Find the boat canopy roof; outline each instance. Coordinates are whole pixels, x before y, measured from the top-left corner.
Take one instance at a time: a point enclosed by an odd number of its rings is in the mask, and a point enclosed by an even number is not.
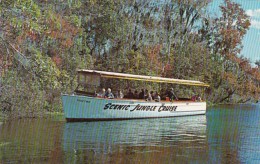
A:
[[[176,79],[160,77],[152,76],[136,75],[132,74],[120,73],[103,71],[91,70],[81,69],[77,71],[79,74],[90,75],[98,75],[105,78],[121,79],[132,80],[144,81],[162,83],[168,83],[185,85],[196,86],[209,87],[209,85],[205,83],[198,81],[190,80]]]

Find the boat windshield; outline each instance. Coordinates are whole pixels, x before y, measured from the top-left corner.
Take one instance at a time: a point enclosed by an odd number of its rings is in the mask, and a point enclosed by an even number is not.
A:
[[[78,85],[75,91],[78,94],[82,94],[92,96],[94,95],[96,90],[100,87],[100,82],[101,76],[98,74],[89,74],[78,72]]]
[[[79,73],[78,76],[78,83],[83,86],[85,87],[90,86],[99,87],[100,85],[100,75],[94,74],[87,74]]]

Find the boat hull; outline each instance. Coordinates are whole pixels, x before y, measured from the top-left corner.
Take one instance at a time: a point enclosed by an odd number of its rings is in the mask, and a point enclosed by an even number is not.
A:
[[[106,99],[93,97],[74,95],[62,95],[62,102],[66,120],[70,122],[73,121],[95,121],[118,120],[135,119],[158,118],[175,117],[180,116],[184,116],[201,115],[206,113],[206,102],[194,102],[190,101],[180,102],[152,102],[132,100],[112,99]]]

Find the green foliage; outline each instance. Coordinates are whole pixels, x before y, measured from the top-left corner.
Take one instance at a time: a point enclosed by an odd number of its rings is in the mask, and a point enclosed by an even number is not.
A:
[[[61,74],[60,70],[58,69],[54,63],[50,58],[50,57],[42,55],[41,52],[38,51],[34,49],[33,48],[31,53],[33,53],[34,54],[31,59],[31,63],[33,63],[30,68],[39,80],[40,86],[41,88],[45,90],[48,89],[55,89],[60,88],[60,85],[58,79],[60,78]]]
[[[7,71],[5,74],[5,77],[1,79],[3,88],[2,93],[0,98],[1,106],[1,110],[0,112],[6,114],[6,116],[13,118],[28,117],[36,117],[41,116],[44,112],[43,107],[45,99],[45,95],[46,93],[41,91],[39,87],[39,83],[35,82],[32,78],[31,75],[27,75],[23,74],[23,77],[20,73],[11,71]]]
[[[211,87],[213,91],[209,99],[215,103],[230,102],[240,102],[244,100],[256,99],[260,98],[252,94],[251,89],[244,90],[243,88],[252,87],[251,85],[253,84],[254,88],[259,96],[259,87],[257,87],[259,80],[256,80],[254,84],[249,81],[251,81],[251,77],[250,73],[252,68],[251,67],[248,60],[243,59],[243,57],[238,57],[239,54],[242,48],[242,40],[248,29],[250,25],[250,21],[249,18],[239,4],[233,2],[229,0],[225,0],[224,4],[219,7],[222,13],[221,18],[212,18],[204,19],[204,24],[201,30],[201,39],[207,41],[207,46],[210,51],[213,60],[212,62],[213,66],[209,71],[212,77],[211,80]]]

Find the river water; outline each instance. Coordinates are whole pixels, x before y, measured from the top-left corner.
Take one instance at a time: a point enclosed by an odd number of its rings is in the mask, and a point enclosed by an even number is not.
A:
[[[206,115],[170,118],[133,120],[119,121],[71,123],[67,123],[62,116],[40,119],[24,119],[2,123],[0,123],[0,163],[260,163],[260,105],[254,104],[252,105],[228,105],[209,108]]]

